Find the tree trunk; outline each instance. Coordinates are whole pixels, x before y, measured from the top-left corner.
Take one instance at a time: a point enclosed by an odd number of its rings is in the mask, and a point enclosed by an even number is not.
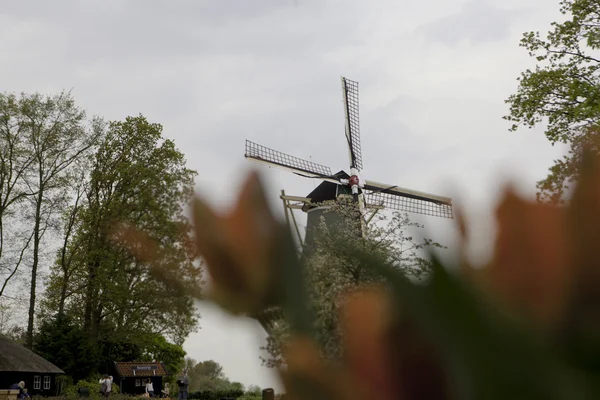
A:
[[[66,230],[62,248],[61,251],[61,269],[63,273],[63,276],[61,284],[61,290],[59,304],[58,315],[62,316],[64,312],[70,275],[71,258],[72,254],[67,255],[69,245],[78,210],[79,201],[80,197],[78,196],[74,207],[71,213],[69,221]]]
[[[33,335],[35,311],[36,296],[37,273],[39,262],[39,246],[41,239],[40,235],[41,213],[41,208],[43,196],[43,187],[40,183],[40,186],[36,201],[35,222],[33,240],[33,256],[30,295],[29,313],[26,340],[26,344],[28,348],[33,348]]]
[[[67,289],[68,282],[68,278],[66,274],[67,273],[65,273],[62,284],[59,304],[58,311],[58,315],[61,316],[64,314],[64,310],[65,306]]]
[[[92,328],[90,334],[91,339],[94,344],[98,343],[100,336],[100,327],[102,319],[102,314],[103,308],[102,303],[100,300],[97,305],[94,309],[92,321]]]
[[[92,319],[93,309],[95,301],[95,286],[96,274],[97,266],[95,261],[91,261],[88,266],[88,280],[86,290],[85,302],[84,313],[84,327],[83,325],[84,332],[90,333],[92,329]]]

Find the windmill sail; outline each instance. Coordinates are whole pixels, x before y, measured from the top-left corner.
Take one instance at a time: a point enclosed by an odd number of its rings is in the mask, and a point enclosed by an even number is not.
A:
[[[339,173],[334,175],[329,167],[286,154],[246,140],[246,148],[245,157],[272,166],[289,170],[299,175],[310,178],[318,178],[341,187],[351,188],[354,199],[358,204],[362,213],[365,208],[383,207],[395,210],[453,219],[452,201],[450,198],[430,194],[371,181],[362,181],[359,176],[359,171],[363,169],[360,135],[359,112],[359,93],[358,82],[342,77],[343,98],[345,117],[345,131],[350,159],[350,173],[343,177]],[[337,189],[334,197],[337,198]]]
[[[358,170],[362,170],[362,158],[360,138],[359,109],[359,98],[358,83],[342,77],[342,84],[344,105],[346,125],[346,135],[350,157],[350,168],[354,168]]]
[[[315,163],[286,154],[269,148],[250,141],[246,139],[245,157],[257,161],[273,165],[280,168],[287,169],[302,175],[317,178],[328,178],[333,175],[329,167]]]
[[[394,210],[453,219],[452,202],[451,198],[426,193],[370,181],[366,181],[364,187],[366,191],[373,191],[364,193],[366,204],[375,206],[379,205]]]

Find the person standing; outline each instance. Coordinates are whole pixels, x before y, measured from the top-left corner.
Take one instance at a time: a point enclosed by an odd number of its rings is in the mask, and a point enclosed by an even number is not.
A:
[[[179,387],[178,400],[187,400],[188,390],[189,383],[186,370],[184,370],[181,374],[180,379],[176,381]]]
[[[107,393],[106,397],[108,397],[112,392],[113,376],[108,376],[107,383]]]
[[[112,376],[105,374],[102,380],[101,381],[101,389],[100,391],[103,397],[109,397],[111,393],[112,389],[112,383],[113,379]]]
[[[150,378],[149,378],[146,383],[146,394],[147,392],[149,397],[154,397],[154,393],[153,384]]]
[[[165,382],[164,388],[162,390],[162,397],[165,398],[169,398],[170,396],[170,392],[169,383],[167,382]]]

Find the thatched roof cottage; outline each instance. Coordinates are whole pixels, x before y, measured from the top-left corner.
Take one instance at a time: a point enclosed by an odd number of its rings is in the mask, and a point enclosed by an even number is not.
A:
[[[10,385],[23,381],[29,394],[36,395],[53,396],[58,394],[59,388],[56,377],[65,373],[61,369],[33,352],[9,339],[0,337],[0,389],[7,389]]]

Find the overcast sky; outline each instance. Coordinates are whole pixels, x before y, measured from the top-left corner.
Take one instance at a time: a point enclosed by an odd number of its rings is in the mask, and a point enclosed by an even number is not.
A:
[[[504,99],[515,90],[518,72],[534,65],[518,43],[523,30],[548,30],[550,22],[558,18],[558,0],[423,0],[418,2],[403,0],[36,0],[28,1],[0,0],[0,91],[55,93],[70,88],[79,104],[91,114],[115,120],[140,113],[164,126],[164,131],[186,154],[190,168],[198,170],[197,189],[217,207],[225,210],[249,168],[256,166],[243,158],[245,138],[290,154],[339,169],[347,168],[340,75],[359,81],[364,178],[452,197],[468,211],[472,228],[480,239],[472,243],[473,258],[485,260],[483,245],[493,239],[493,202],[507,178],[515,180],[522,193],[534,197],[536,181],[544,178],[552,160],[562,155],[563,148],[550,146],[540,129],[509,134]],[[261,366],[258,349],[265,335],[253,321],[231,319],[212,306],[201,305],[201,329],[184,344],[188,355],[198,360],[213,359],[222,364],[230,379],[264,387],[278,385],[273,372]],[[275,212],[282,212],[278,193],[283,188],[291,195],[305,196],[318,182],[258,165],[267,181]],[[420,217],[429,235],[451,247],[455,242],[453,222]]]

